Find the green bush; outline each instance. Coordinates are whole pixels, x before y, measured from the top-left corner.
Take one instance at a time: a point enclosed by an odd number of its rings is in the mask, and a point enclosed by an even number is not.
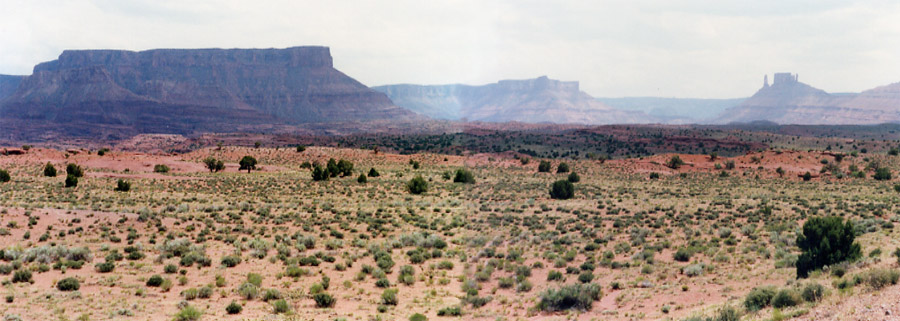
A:
[[[453,182],[458,183],[473,184],[475,183],[475,179],[473,174],[468,170],[463,168],[459,169],[457,169],[457,170],[454,177]]]
[[[796,263],[798,277],[803,278],[807,277],[810,271],[845,261],[852,261],[861,257],[860,245],[854,242],[855,237],[853,225],[849,220],[845,223],[841,217],[815,217],[810,219],[804,224],[802,234],[798,236],[796,242],[802,251]]]
[[[381,297],[381,303],[385,305],[392,305],[396,306],[399,302],[398,301],[398,290],[396,289],[385,289]]]
[[[461,316],[462,314],[461,308],[458,306],[453,306],[449,307],[446,307],[439,310],[438,309],[437,315],[440,316]]]
[[[407,189],[410,193],[415,194],[421,194],[426,192],[428,188],[428,185],[424,178],[421,175],[417,175],[407,183]]]
[[[121,192],[126,192],[130,191],[131,185],[131,183],[122,179],[118,179],[116,188],[113,190]]]
[[[73,163],[69,163],[66,167],[66,171],[67,175],[71,175],[76,177],[79,178],[83,177],[84,173],[83,169],[78,165]]]
[[[57,282],[56,286],[58,290],[63,291],[74,291],[79,290],[80,286],[78,279],[72,277],[68,277],[61,280]]]
[[[409,317],[409,320],[412,321],[427,321],[427,317],[425,315],[418,313],[416,313]]]
[[[802,297],[804,301],[811,302],[817,302],[821,300],[824,296],[825,292],[825,287],[817,283],[810,283],[805,285],[801,293],[801,297]]]
[[[691,251],[685,248],[679,248],[673,255],[674,260],[681,262],[686,262],[690,261],[692,255]]]
[[[224,256],[221,260],[221,264],[224,266],[229,267],[233,267],[241,263],[241,261],[242,261],[240,257],[236,255],[226,255],[228,256]]]
[[[772,298],[772,306],[779,309],[790,307],[794,306],[801,303],[801,299],[797,293],[793,290],[789,289],[783,289],[778,291],[776,295]]]
[[[227,306],[226,307],[226,312],[229,314],[239,314],[242,310],[243,309],[242,305],[234,301],[230,301],[232,302]]]
[[[192,321],[199,320],[202,314],[203,313],[192,306],[188,305],[180,310],[175,316],[175,321]]]
[[[96,270],[101,273],[106,273],[111,272],[113,271],[115,267],[115,263],[113,262],[104,262],[95,265]]]
[[[888,168],[884,167],[879,167],[878,170],[877,168],[873,177],[876,180],[882,181],[883,180],[891,180],[892,176],[891,172]]]
[[[146,282],[146,286],[151,287],[158,287],[163,283],[164,279],[159,275],[152,275]]]
[[[49,162],[44,166],[43,171],[43,175],[47,177],[53,177],[57,176],[57,171],[55,167],[50,163]]]
[[[775,289],[771,287],[759,287],[753,289],[749,292],[745,298],[744,303],[745,308],[749,311],[757,311],[762,309],[770,305],[773,299],[776,294]]]
[[[21,270],[17,270],[13,273],[12,282],[14,283],[27,282],[31,282],[32,280],[32,275],[31,271],[23,269],[19,269]]]
[[[539,172],[549,172],[551,167],[551,165],[549,161],[542,160],[539,164],[538,169]]]
[[[357,182],[363,184],[367,183],[367,177],[366,175],[361,173],[358,177],[357,180]]]
[[[898,279],[900,279],[900,274],[897,270],[891,269],[882,269],[873,269],[867,272],[863,277],[865,282],[871,287],[875,289],[881,289],[889,285],[894,285],[898,283]]]
[[[167,173],[171,170],[170,169],[167,165],[160,164],[156,164],[158,165],[154,165],[154,170],[152,170],[156,173]]]
[[[316,306],[320,308],[328,308],[333,307],[336,301],[334,297],[329,294],[324,292],[321,292],[313,295],[313,299],[316,303]]]
[[[580,177],[577,173],[573,172],[568,175],[567,179],[569,182],[576,183],[580,182]]]
[[[273,308],[273,312],[276,314],[280,314],[289,312],[290,310],[290,306],[284,299],[280,299],[275,301],[272,303]]]
[[[374,168],[370,168],[370,170],[367,175],[369,177],[379,177],[380,175],[380,173],[373,167]]]
[[[247,170],[248,173],[252,172],[250,171],[256,169],[257,161],[254,157],[247,155],[249,156],[244,156],[239,162],[239,170]]]
[[[582,310],[590,310],[594,301],[598,300],[601,295],[601,287],[592,283],[590,284],[578,284],[565,286],[558,289],[548,289],[540,295],[540,301],[537,306],[540,310],[549,312],[573,309]]]
[[[678,169],[686,163],[677,155],[673,155],[666,163],[666,166],[672,169]]]
[[[66,177],[65,181],[64,186],[68,188],[69,187],[76,187],[78,184],[78,178],[75,176],[70,174]]]
[[[550,193],[551,198],[556,199],[560,199],[564,200],[574,197],[574,186],[571,181],[565,180],[558,180],[552,184],[551,188]]]
[[[9,182],[11,179],[11,177],[8,171],[0,169],[0,183],[2,183]]]
[[[569,167],[567,163],[564,162],[559,164],[557,169],[557,173],[565,173],[570,171]]]

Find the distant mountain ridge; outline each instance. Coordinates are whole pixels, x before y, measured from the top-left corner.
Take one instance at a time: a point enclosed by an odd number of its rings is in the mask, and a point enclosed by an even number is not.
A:
[[[387,94],[395,104],[420,114],[437,119],[500,122],[512,121],[534,123],[610,124],[623,123],[651,123],[657,120],[643,112],[618,110],[606,105],[580,90],[578,82],[568,82],[550,79],[545,76],[533,79],[519,80],[503,80],[496,83],[478,86],[456,84],[450,85],[411,85],[407,84],[379,86],[373,87],[374,90]]]
[[[849,93],[831,94],[798,81],[798,75],[787,73],[776,73],[771,86],[766,77],[762,88],[741,104],[725,111],[717,118],[716,123],[769,121],[781,124],[827,125],[872,124],[900,122],[900,82],[855,94]]]
[[[38,64],[32,75],[19,78],[0,77],[0,117],[25,121],[54,123],[60,126],[112,126],[134,133],[188,133],[198,131],[234,131],[238,126],[381,120],[406,120],[419,118],[414,114],[394,105],[388,97],[371,89],[333,68],[330,50],[326,47],[295,47],[283,49],[161,49],[136,52],[120,50],[66,50],[56,60]]]
[[[596,99],[616,109],[635,111],[643,111],[651,116],[659,118],[663,123],[674,124],[709,123],[729,108],[741,104],[746,98],[719,99],[689,98],[647,97],[623,97],[619,98],[599,97]]]

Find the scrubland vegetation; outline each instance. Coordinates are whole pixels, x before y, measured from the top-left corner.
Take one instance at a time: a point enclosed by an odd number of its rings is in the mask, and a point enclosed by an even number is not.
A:
[[[0,303],[0,313],[25,319],[71,320],[130,319],[189,320],[286,318],[328,320],[524,319],[544,317],[615,320],[765,320],[809,317],[813,310],[861,293],[878,293],[898,283],[898,193],[890,175],[900,161],[890,154],[843,154],[778,150],[739,157],[696,155],[659,155],[658,160],[593,158],[535,159],[523,154],[393,154],[364,149],[341,149],[310,146],[277,148],[223,146],[141,161],[138,154],[109,150],[101,157],[121,160],[125,165],[100,162],[95,152],[72,155],[34,147],[27,155],[0,157],[0,268],[7,303]]]

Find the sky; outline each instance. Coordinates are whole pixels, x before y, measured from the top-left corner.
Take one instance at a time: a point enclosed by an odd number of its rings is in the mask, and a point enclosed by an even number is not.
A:
[[[602,0],[584,1],[478,0],[430,1],[414,0],[370,1],[340,0],[205,1],[197,0],[0,0],[0,74],[30,74],[34,64],[55,59],[65,49],[245,48],[281,48],[305,45],[330,46],[336,68],[369,86],[402,83],[427,84],[460,83],[478,85],[505,79],[526,79],[545,75],[556,80],[579,81],[583,91],[598,97],[652,96],[669,97],[724,98],[748,97],[762,86],[763,75],[779,72],[799,73],[799,80],[829,92],[856,92],[900,81],[900,1],[806,0]]]

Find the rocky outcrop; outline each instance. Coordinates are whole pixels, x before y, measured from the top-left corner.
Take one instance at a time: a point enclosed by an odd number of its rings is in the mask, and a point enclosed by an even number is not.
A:
[[[423,86],[419,85],[390,85],[372,88],[386,94],[398,105],[423,115],[439,119],[498,122],[516,121],[534,123],[610,124],[619,123],[643,123],[656,121],[642,112],[631,112],[614,109],[598,101],[589,95],[579,90],[579,82],[567,82],[550,79],[545,76],[534,79],[522,80],[504,80],[497,83],[480,86],[454,85]]]
[[[0,75],[0,101],[12,94],[18,87],[24,76]]]
[[[770,121],[780,124],[836,125],[841,124],[874,124],[894,122],[900,122],[900,83],[877,88],[858,94],[831,94],[798,81],[798,76],[787,73],[776,73],[771,87],[766,78],[762,89],[739,105],[723,112],[718,119],[719,123]]]
[[[198,130],[215,131],[234,131],[237,125],[268,124],[296,124],[307,123],[413,119],[414,114],[394,105],[386,95],[374,91],[333,68],[331,56],[328,47],[296,47],[284,49],[162,49],[137,52],[114,50],[86,50],[64,51],[57,60],[36,65],[33,75],[24,78],[16,90],[1,101],[2,117],[46,121],[57,123],[102,124],[132,126],[136,132],[184,133]]]

